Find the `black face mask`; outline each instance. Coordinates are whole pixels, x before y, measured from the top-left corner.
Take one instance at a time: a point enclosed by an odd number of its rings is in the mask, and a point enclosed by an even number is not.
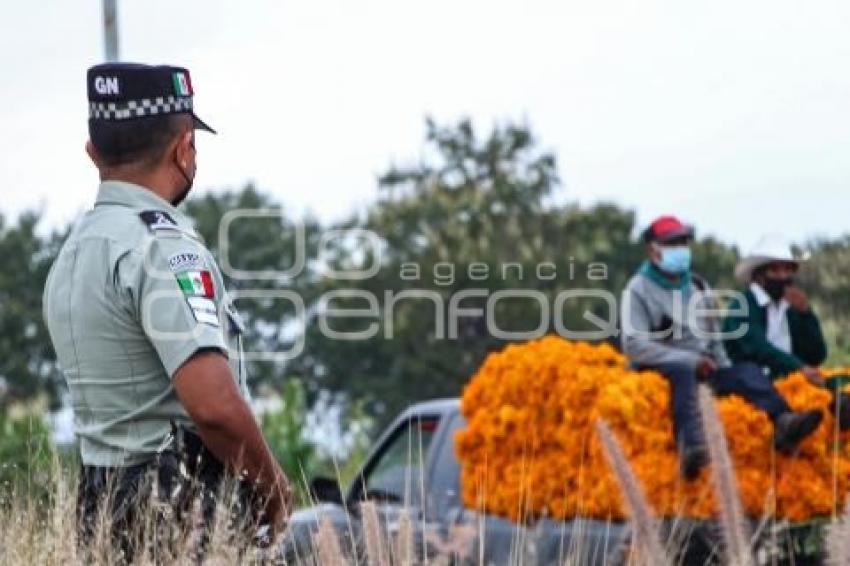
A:
[[[783,298],[786,287],[793,285],[793,280],[790,276],[786,278],[765,278],[762,287],[774,302],[778,302]]]
[[[186,182],[185,186],[171,202],[172,206],[177,206],[185,200],[189,193],[192,187],[194,179],[189,177],[187,174],[177,161],[176,156],[174,159],[174,164],[180,172]]]

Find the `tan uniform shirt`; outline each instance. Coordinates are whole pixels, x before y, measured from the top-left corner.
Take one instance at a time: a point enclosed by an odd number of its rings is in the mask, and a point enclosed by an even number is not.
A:
[[[248,394],[241,354],[241,336],[245,329],[226,292],[218,267],[185,215],[144,187],[117,181],[106,181],[101,184],[94,209],[88,212],[73,229],[50,270],[44,294],[44,315],[61,369],[68,383],[83,464],[99,466],[129,466],[150,460],[166,438],[172,421],[189,423],[189,418],[175,394],[171,380],[176,370],[198,350],[214,348],[228,355],[232,372],[246,398]]]

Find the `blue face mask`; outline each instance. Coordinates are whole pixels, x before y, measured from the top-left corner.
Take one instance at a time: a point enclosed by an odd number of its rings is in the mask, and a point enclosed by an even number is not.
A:
[[[658,268],[667,273],[672,274],[679,275],[687,273],[690,269],[691,265],[691,249],[687,246],[668,246],[670,247],[659,246],[660,258],[657,263]]]

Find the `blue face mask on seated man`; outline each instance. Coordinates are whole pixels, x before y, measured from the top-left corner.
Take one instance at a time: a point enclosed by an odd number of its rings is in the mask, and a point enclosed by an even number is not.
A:
[[[681,275],[686,273],[690,270],[691,264],[691,249],[686,245],[679,245],[677,246],[659,246],[660,257],[657,263],[658,268],[665,272],[670,274]]]

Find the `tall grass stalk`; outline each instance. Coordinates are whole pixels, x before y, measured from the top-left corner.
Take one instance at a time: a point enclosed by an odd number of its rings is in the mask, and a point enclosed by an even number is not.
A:
[[[724,543],[725,563],[731,566],[754,566],[750,543],[750,537],[747,531],[746,520],[739,497],[734,470],[722,424],[716,410],[712,392],[707,386],[699,385],[698,398],[702,427],[711,467],[711,475],[718,507],[720,525]]]
[[[634,536],[634,543],[640,555],[639,559],[643,564],[663,566],[671,564],[661,540],[657,521],[639,484],[638,480],[629,464],[623,451],[607,424],[604,420],[600,419],[596,422],[597,433],[611,468],[614,473],[622,494],[630,511],[630,523]]]
[[[317,558],[318,566],[344,566],[347,562],[341,548],[337,534],[329,520],[326,518],[321,518],[317,532],[313,536],[313,544]]]
[[[541,523],[534,524],[534,518],[507,536],[511,541],[485,541],[485,515],[472,513],[444,531],[437,525],[420,522],[422,508],[398,509],[392,538],[386,534],[390,530],[383,522],[383,503],[365,502],[359,513],[348,514],[348,530],[335,518],[318,518],[315,533],[287,564],[331,566],[366,563],[376,566],[389,566],[482,563],[489,545],[498,542],[505,552],[496,562],[511,565],[527,564],[527,558],[542,558],[517,552],[525,543],[546,535]],[[103,566],[120,563],[121,558],[110,535],[109,514],[105,511],[95,520],[93,541],[84,553],[77,547],[75,474],[57,467],[50,484],[51,497],[46,501],[25,493],[12,494],[6,499],[0,498],[0,566],[24,564],[63,566],[80,563]],[[604,422],[597,423],[597,432],[616,476],[629,511],[633,531],[631,563],[670,565],[673,556],[683,556],[691,523],[685,518],[677,536],[661,536],[660,527],[619,444]],[[140,528],[134,564],[146,566],[196,563],[202,530],[202,509],[196,502],[177,529],[162,531],[155,528],[163,517],[167,523],[176,523],[154,488],[146,500],[139,500]],[[700,397],[713,464],[714,484],[725,517],[723,564],[752,564],[751,547],[744,529],[736,533],[730,526],[743,521],[722,429],[710,398]],[[236,489],[223,489],[216,499],[216,519],[205,547],[205,565],[282,563],[274,545],[265,550],[255,549],[250,538],[256,527],[231,520],[231,506],[235,503]],[[584,519],[569,522],[569,543],[561,541],[556,563],[575,565],[621,562],[621,549],[613,540],[602,545],[583,537]],[[825,545],[828,566],[850,565],[850,506],[826,529]],[[101,509],[108,509],[115,487],[105,489]],[[765,508],[765,518],[775,510]]]
[[[405,508],[400,513],[398,519],[398,527],[395,545],[395,558],[394,563],[400,566],[412,566],[415,556],[413,528],[409,510]]]
[[[363,525],[364,540],[366,548],[366,552],[367,562],[369,566],[389,566],[386,544],[383,535],[383,530],[381,525],[377,508],[375,503],[371,501],[365,501],[360,504],[360,509]]]

